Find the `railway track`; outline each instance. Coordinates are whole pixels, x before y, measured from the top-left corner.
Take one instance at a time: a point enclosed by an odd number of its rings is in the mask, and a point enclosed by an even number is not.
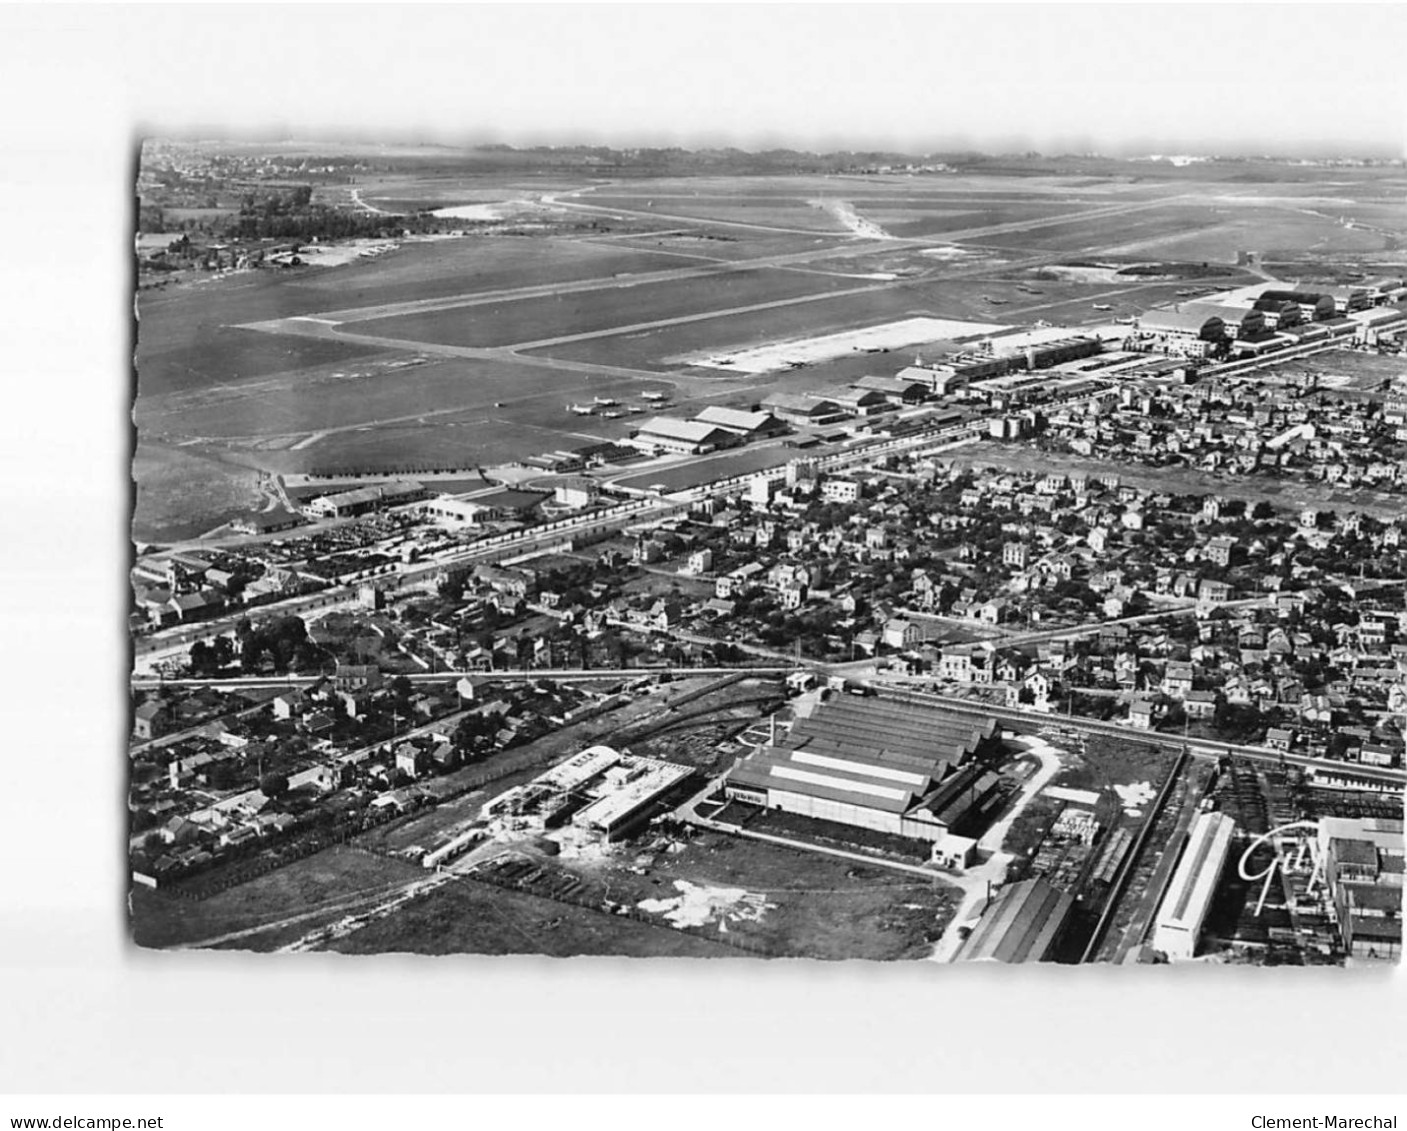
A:
[[[884,698],[919,704],[942,705],[957,712],[992,717],[1026,726],[1047,726],[1055,724],[1074,730],[1113,737],[1160,747],[1176,754],[1186,745],[1192,757],[1213,760],[1229,756],[1264,763],[1291,765],[1335,775],[1356,777],[1389,786],[1407,786],[1407,771],[1380,767],[1349,766],[1337,761],[1206,739],[1190,740],[1184,737],[1132,729],[1128,725],[985,704],[977,704],[965,699],[924,692],[891,690],[883,685],[868,684]]]

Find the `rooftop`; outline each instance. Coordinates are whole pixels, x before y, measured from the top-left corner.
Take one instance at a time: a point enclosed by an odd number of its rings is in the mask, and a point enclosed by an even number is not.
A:
[[[980,920],[955,956],[957,961],[985,960],[1012,963],[1040,961],[1046,958],[1073,905],[1073,898],[1041,878],[1032,878],[1007,886],[985,909]]]

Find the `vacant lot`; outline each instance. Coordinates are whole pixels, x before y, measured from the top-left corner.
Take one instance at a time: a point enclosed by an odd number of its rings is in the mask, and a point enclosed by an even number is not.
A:
[[[391,914],[329,945],[327,949],[349,954],[410,953],[433,955],[464,954],[525,954],[565,957],[583,955],[641,957],[736,957],[742,953],[725,945],[662,926],[657,926],[464,880],[441,887]]]
[[[273,951],[321,925],[337,920],[359,905],[382,896],[426,875],[419,867],[346,848],[332,848],[200,902],[179,901],[141,887],[133,887],[131,898],[133,940],[144,947],[181,947],[214,943],[231,948]]]
[[[741,889],[767,905],[756,920],[729,920],[725,911],[707,924],[757,943],[775,954],[826,959],[911,959],[925,956],[955,907],[956,890],[943,882],[815,853],[708,831],[687,842],[683,852],[658,854],[640,876],[624,868],[615,868],[609,877],[614,898],[625,901],[668,899],[682,893],[676,881],[702,888]]]
[[[136,541],[153,542],[199,536],[237,514],[258,509],[265,497],[259,488],[257,473],[248,467],[183,448],[143,440],[138,443],[132,462],[132,475],[136,486],[131,532]]]

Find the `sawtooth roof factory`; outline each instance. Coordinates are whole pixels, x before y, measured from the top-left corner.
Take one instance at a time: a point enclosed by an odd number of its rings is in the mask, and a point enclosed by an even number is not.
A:
[[[809,716],[799,718],[784,739],[746,754],[725,778],[724,789],[730,800],[914,839],[941,841],[971,813],[990,802],[1000,779],[986,767],[986,761],[1002,749],[995,719],[980,720],[935,708],[876,699],[839,696],[818,705]]]

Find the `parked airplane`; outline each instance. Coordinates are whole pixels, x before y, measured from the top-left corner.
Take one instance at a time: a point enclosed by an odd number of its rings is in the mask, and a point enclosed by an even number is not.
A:
[[[593,398],[595,404],[609,407],[617,405],[618,401],[614,399],[598,396]]]
[[[595,405],[570,404],[566,407],[572,412],[578,415],[594,415],[596,409]]]
[[[659,402],[668,399],[668,395],[661,392],[643,392],[641,395],[643,400]]]
[[[1105,303],[1104,304],[1098,303],[1093,304],[1093,309],[1100,311],[1110,311],[1114,309],[1113,305]]]

